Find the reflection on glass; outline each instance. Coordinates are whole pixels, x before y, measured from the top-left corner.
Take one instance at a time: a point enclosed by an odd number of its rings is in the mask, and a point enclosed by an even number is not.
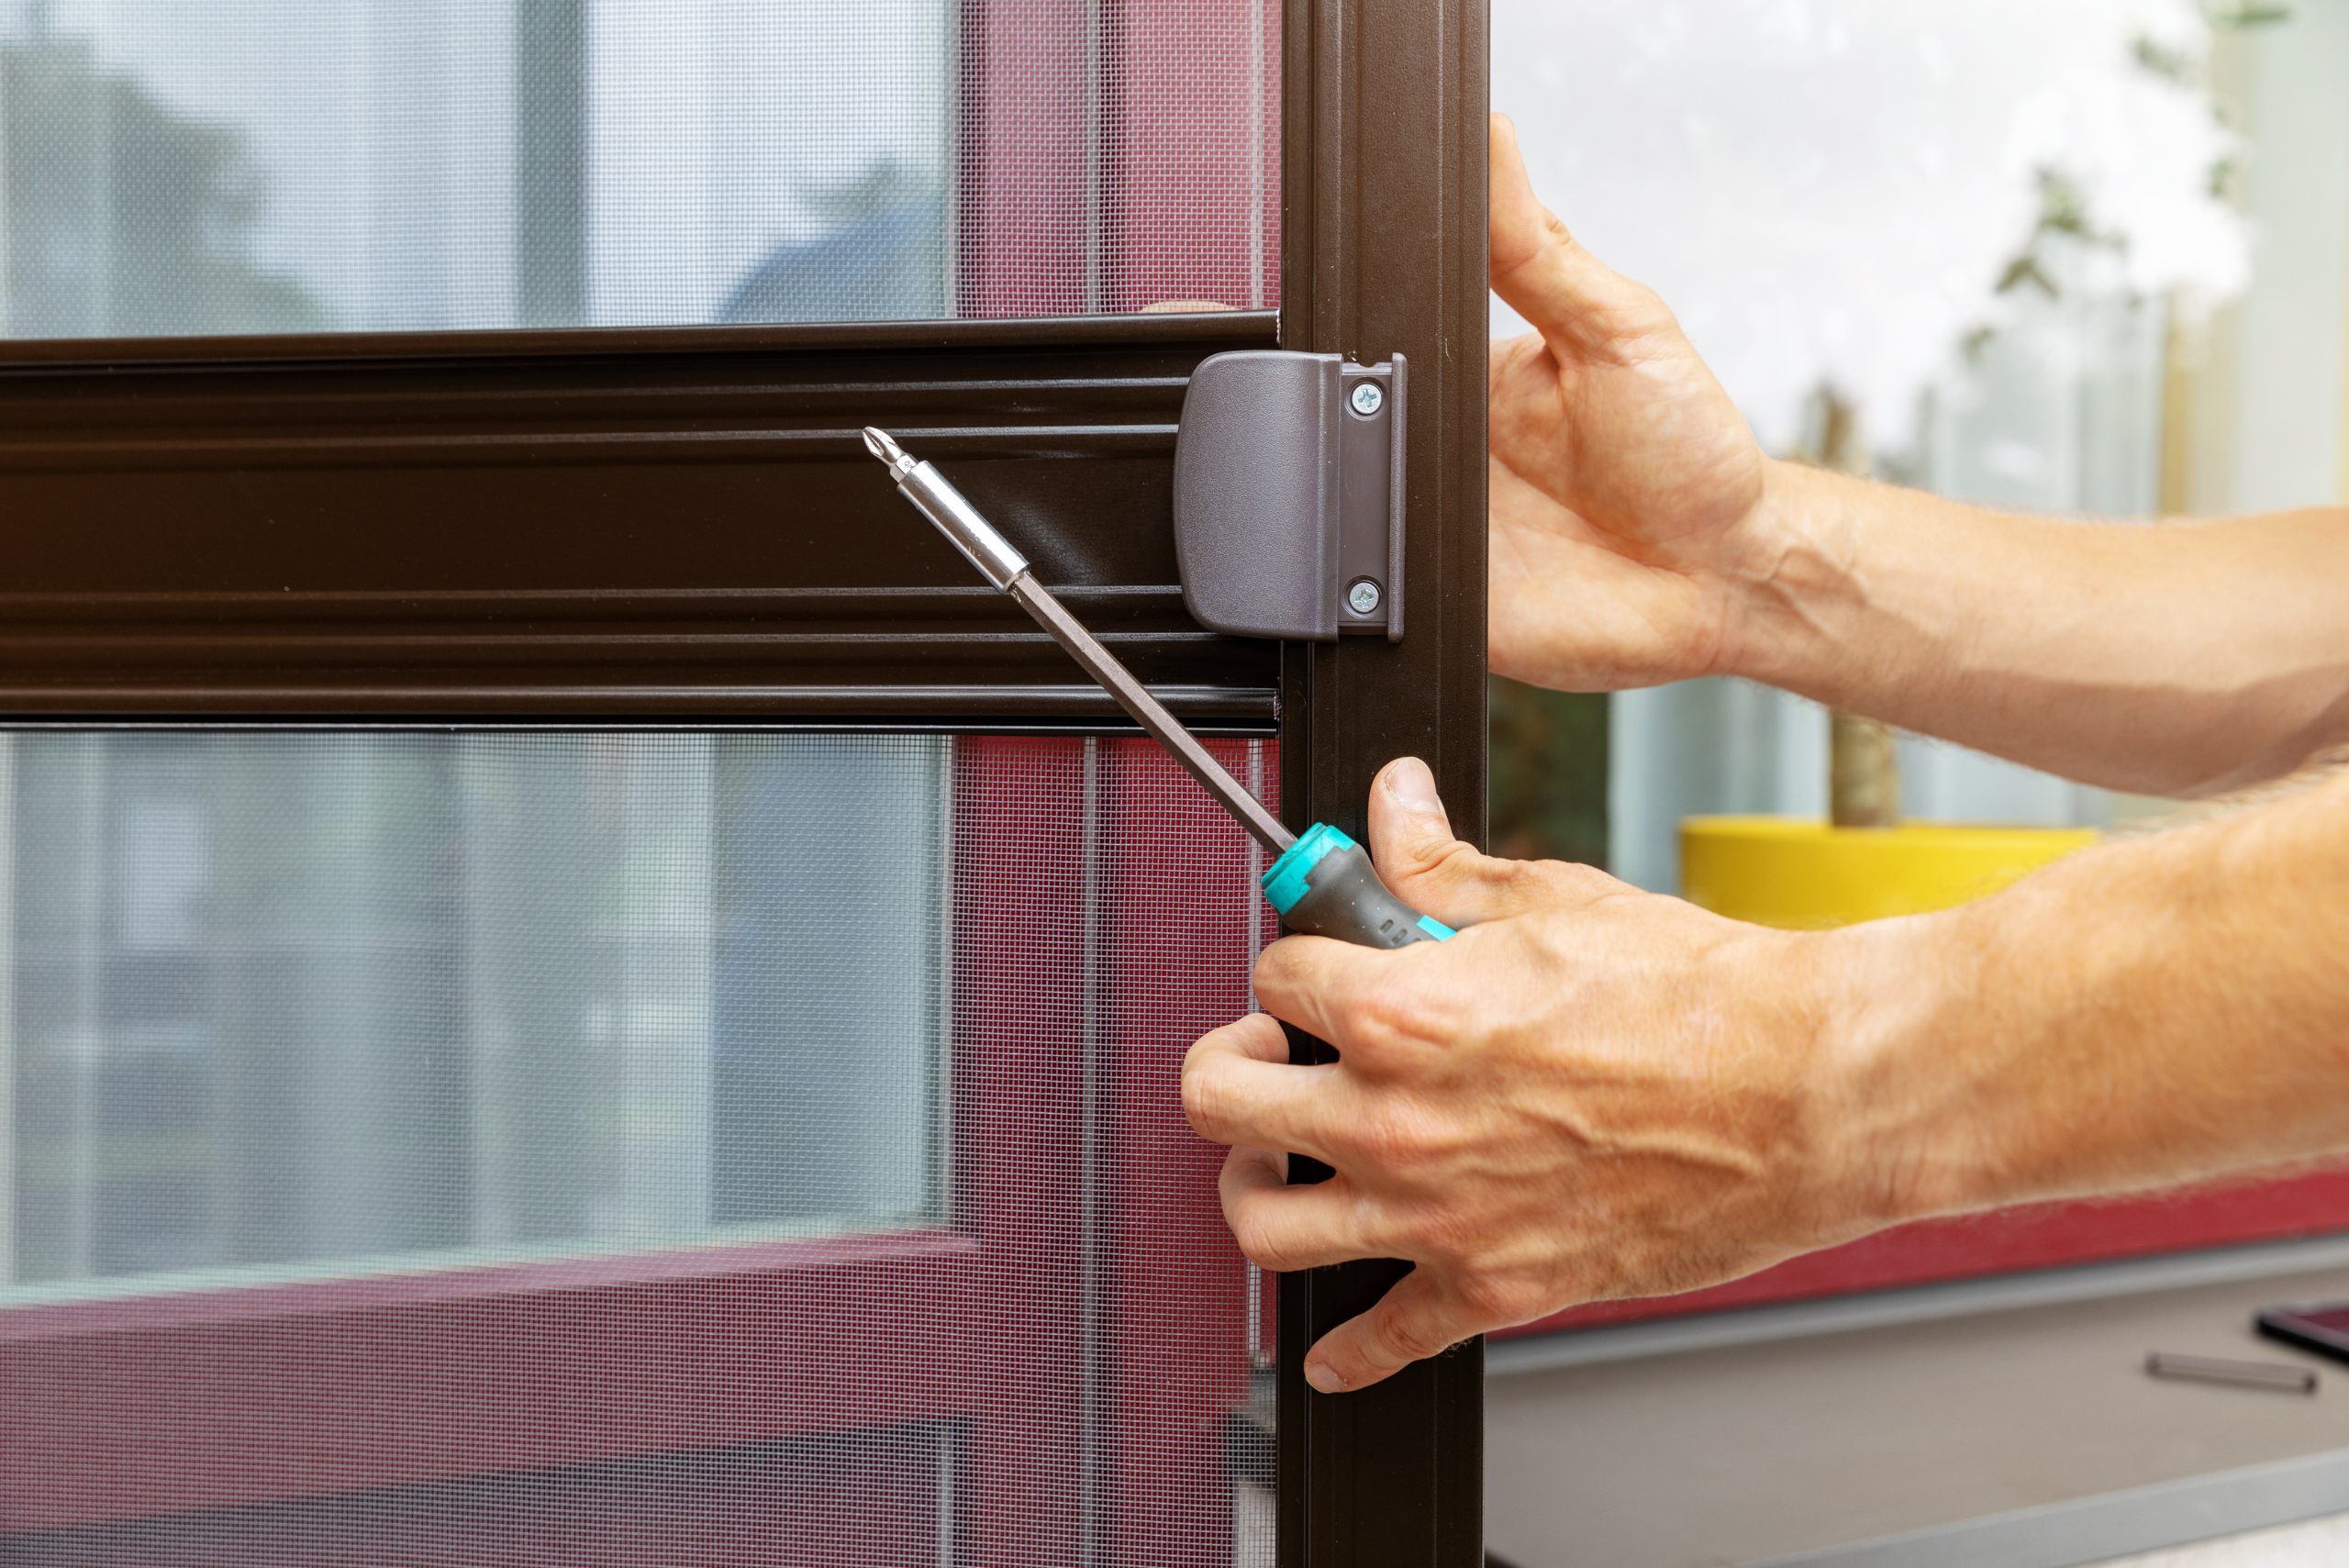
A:
[[[954,0],[823,0],[786,6],[730,0],[0,0],[0,106],[6,259],[0,309],[8,337],[39,338],[930,317],[951,316]]]
[[[8,1008],[0,1009],[0,1089],[14,1093],[13,1141],[0,1118],[0,1208],[15,1224],[0,1252],[0,1300],[373,1267],[904,1225],[941,1218],[945,741],[919,738],[486,732],[271,735],[177,732],[4,735]]]

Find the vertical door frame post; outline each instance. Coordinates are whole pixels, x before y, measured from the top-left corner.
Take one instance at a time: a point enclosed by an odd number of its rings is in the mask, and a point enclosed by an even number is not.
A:
[[[1485,836],[1487,0],[1288,0],[1285,9],[1282,347],[1377,361],[1401,351],[1412,366],[1406,537],[1413,616],[1404,640],[1364,637],[1284,649],[1281,801],[1293,826],[1321,820],[1362,837],[1369,784],[1386,761],[1411,753],[1431,765],[1458,835],[1482,845]],[[1279,1549],[1283,1568],[1470,1568],[1482,1562],[1482,1343],[1474,1340],[1356,1394],[1319,1396],[1303,1383],[1302,1358],[1315,1338],[1373,1304],[1408,1266],[1372,1261],[1284,1276],[1279,1297]],[[1300,1060],[1326,1059],[1327,1045],[1292,1034]]]

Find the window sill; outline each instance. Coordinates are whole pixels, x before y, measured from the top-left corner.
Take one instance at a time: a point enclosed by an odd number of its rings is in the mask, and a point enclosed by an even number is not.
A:
[[[1687,1568],[1731,1563],[1776,1568],[1915,1568],[1994,1561],[2021,1568],[2055,1568],[2349,1508],[2349,1370],[2255,1337],[2252,1312],[2281,1301],[2349,1296],[2349,1246],[2337,1238],[2151,1261],[1494,1345],[1487,1392],[1487,1537],[1496,1554],[1523,1568]],[[2322,1381],[2315,1396],[2150,1379],[2142,1362],[2154,1349],[2317,1365]]]

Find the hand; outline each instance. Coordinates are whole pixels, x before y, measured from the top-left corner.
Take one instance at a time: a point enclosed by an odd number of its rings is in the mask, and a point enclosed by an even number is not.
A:
[[[1220,1179],[1225,1215],[1247,1257],[1280,1273],[1374,1256],[1407,1259],[1418,1266],[1374,1308],[1327,1334],[1307,1358],[1307,1379],[1324,1392],[1362,1387],[1468,1336],[1597,1299],[1674,1293],[1736,1276],[1882,1224],[1866,1164],[1843,1130],[1862,1124],[1820,1046],[1811,937],[1750,928],[1625,885],[1589,867],[1486,858],[1453,837],[1426,765],[1406,758],[1384,770],[1370,795],[1370,845],[1384,879],[1413,906],[1463,929],[1453,940],[1386,952],[1300,935],[1273,944],[1256,968],[1256,990],[1274,1017],[1253,1015],[1203,1037],[1187,1056],[1183,1083],[1186,1116],[1204,1138],[1234,1146]],[[1335,1045],[1338,1063],[1292,1067],[1276,1016]],[[1286,1154],[1305,1152],[1335,1169],[1325,1184],[1286,1186]]]
[[[1495,672],[1553,689],[1609,691],[1729,670],[1740,628],[1740,595],[1777,563],[1762,503],[1772,464],[1659,297],[1599,263],[1534,198],[1509,120],[1496,114],[1491,124],[1490,284],[1539,333],[1493,344],[1490,366],[1490,663]]]

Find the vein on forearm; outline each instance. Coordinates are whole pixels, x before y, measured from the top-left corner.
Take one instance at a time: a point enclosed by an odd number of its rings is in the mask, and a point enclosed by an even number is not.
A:
[[[1738,673],[1920,731],[2107,786],[2178,795],[2208,794],[2291,771],[2317,748],[2349,736],[2349,512],[2311,511],[2217,522],[2128,526],[2001,513],[1812,471],[1774,471],[1769,505],[1782,515],[1777,555],[1755,564]]]
[[[2298,792],[2211,822],[2085,851],[1975,906],[1847,933],[1854,957],[1906,974],[1857,1013],[1845,1060],[1867,1089],[1865,1140],[1888,1177],[1898,1218],[2176,1184],[2253,1167],[2349,1151],[2349,773],[2334,773]]]

